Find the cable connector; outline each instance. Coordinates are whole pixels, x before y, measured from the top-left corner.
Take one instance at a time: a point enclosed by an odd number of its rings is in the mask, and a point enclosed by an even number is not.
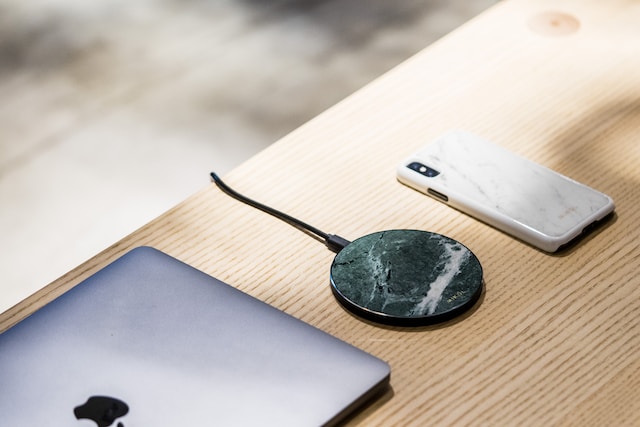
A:
[[[351,242],[345,239],[338,235],[328,234],[325,240],[325,243],[328,249],[336,253],[338,253],[345,247],[351,243]]]

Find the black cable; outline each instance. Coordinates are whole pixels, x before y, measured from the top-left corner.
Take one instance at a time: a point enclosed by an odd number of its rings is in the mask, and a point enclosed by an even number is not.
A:
[[[351,242],[339,236],[325,233],[318,229],[300,220],[275,209],[253,200],[239,193],[227,186],[215,172],[211,172],[210,175],[213,181],[223,192],[237,200],[249,205],[273,216],[297,228],[314,234],[324,240],[326,246],[332,251],[337,253]]]

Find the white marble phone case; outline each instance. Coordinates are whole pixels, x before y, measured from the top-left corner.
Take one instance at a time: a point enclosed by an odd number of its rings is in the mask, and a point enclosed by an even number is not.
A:
[[[553,252],[580,235],[585,228],[614,211],[614,203],[610,197],[538,164],[510,152],[479,137],[463,131],[455,131],[446,134],[401,163],[397,170],[398,181],[429,195],[545,251]],[[415,162],[440,172],[435,176],[429,177],[408,166]]]

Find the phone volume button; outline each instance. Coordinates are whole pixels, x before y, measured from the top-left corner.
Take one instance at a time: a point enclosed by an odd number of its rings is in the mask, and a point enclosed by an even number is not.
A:
[[[448,202],[448,197],[445,195],[437,191],[430,188],[428,188],[427,191],[429,194],[445,202]]]

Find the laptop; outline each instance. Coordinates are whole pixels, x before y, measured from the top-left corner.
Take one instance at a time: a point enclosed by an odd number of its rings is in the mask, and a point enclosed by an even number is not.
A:
[[[242,292],[153,248],[141,247],[134,249],[32,315],[0,335],[0,415],[3,425],[13,426],[108,427],[191,426],[316,426],[337,424],[388,387],[390,369],[387,363]]]

